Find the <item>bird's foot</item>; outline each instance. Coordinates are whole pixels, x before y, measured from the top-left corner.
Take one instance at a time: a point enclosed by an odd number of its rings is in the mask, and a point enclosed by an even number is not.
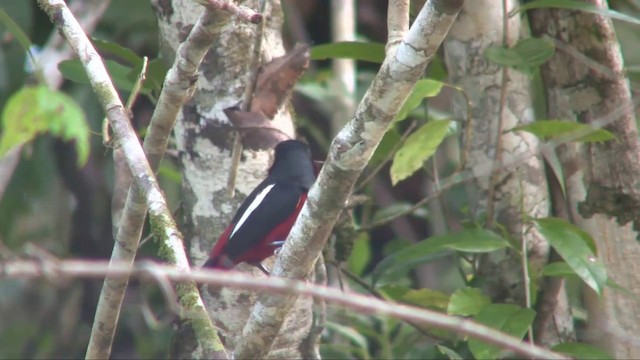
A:
[[[261,262],[258,262],[253,264],[255,266],[259,269],[265,274],[268,276],[270,276],[270,273],[264,266]]]

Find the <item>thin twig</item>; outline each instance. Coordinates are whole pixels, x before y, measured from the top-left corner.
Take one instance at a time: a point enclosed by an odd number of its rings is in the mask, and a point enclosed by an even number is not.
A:
[[[460,171],[465,168],[467,160],[468,155],[470,151],[471,144],[473,132],[472,131],[472,120],[473,122],[472,105],[470,99],[467,93],[461,88],[452,84],[447,83],[443,81],[443,85],[452,89],[458,92],[464,97],[466,106],[466,120],[465,133],[463,136],[463,148],[461,154],[459,163],[457,167],[456,166],[456,171]]]
[[[388,0],[387,15],[387,27],[388,31],[387,42],[385,46],[385,53],[388,54],[396,48],[401,42],[404,35],[409,28],[410,18],[410,0]]]
[[[502,130],[504,125],[504,112],[506,105],[508,78],[508,67],[503,65],[501,80],[500,98],[497,129],[494,133],[496,137],[494,149],[494,158],[492,166],[492,172],[490,177],[487,197],[486,218],[486,222],[485,226],[490,229],[493,225],[495,204],[494,197],[499,175],[502,171],[500,167],[502,159],[502,154],[503,146],[502,142],[503,138]],[[508,5],[507,0],[502,0],[503,16],[503,36],[502,45],[505,49],[509,47],[508,40],[508,31],[509,31],[507,11]]]
[[[150,218],[155,233],[163,237],[166,260],[173,262],[180,268],[189,269],[189,264],[183,245],[181,235],[176,226],[153,171],[157,169],[178,111],[191,94],[184,89],[191,89],[193,75],[205,54],[214,34],[204,29],[211,25],[213,16],[207,9],[177,52],[176,62],[167,74],[161,95],[177,101],[159,101],[149,126],[143,149],[129,119],[128,114],[105,68],[101,58],[63,0],[38,0],[39,4],[54,24],[65,37],[81,62],[108,118],[132,173],[135,185],[129,190],[112,256],[113,263],[120,261],[131,266],[134,260],[147,209],[150,209]],[[106,277],[100,297],[87,351],[87,358],[108,358],[127,284],[127,279]],[[185,283],[179,300],[191,309],[189,320],[198,323],[194,330],[205,356],[226,358],[227,354],[207,314],[195,284]],[[180,84],[179,90],[175,85]]]
[[[353,281],[366,291],[378,299],[385,300],[384,296],[373,286],[368,283],[352,272],[344,267],[340,264],[336,262],[330,263],[337,268],[340,272],[344,273],[347,277]]]
[[[102,278],[106,275],[114,277],[128,278],[130,276],[148,278],[153,274],[152,279],[159,276],[173,282],[187,282],[192,281],[217,286],[226,286],[266,292],[308,295],[361,312],[383,314],[400,319],[451,331],[487,342],[526,357],[552,359],[567,359],[567,357],[535,345],[524,343],[520,339],[507,335],[487,326],[478,324],[472,321],[413,306],[392,303],[356,293],[344,293],[338,289],[321,286],[311,283],[275,277],[257,278],[243,272],[195,268],[190,273],[174,266],[145,261],[137,262],[132,269],[128,263],[102,261],[70,260],[48,261],[19,260],[0,263],[0,278],[27,279],[45,278],[55,282],[70,278]]]
[[[331,135],[336,134],[353,115],[355,108],[356,76],[356,62],[352,59],[333,59],[331,63],[332,69],[332,73],[331,86],[334,90],[334,96],[328,100],[332,109],[331,116]],[[355,0],[332,1],[330,3],[330,14],[331,36],[332,42],[353,41],[356,39],[356,27],[355,23],[356,17],[355,4]]]
[[[263,36],[266,21],[262,21],[258,27],[256,32],[251,63],[249,67],[249,73],[247,79],[247,83],[243,97],[242,108],[243,111],[249,111],[257,82],[258,76],[258,69],[260,65]],[[227,184],[227,195],[230,199],[234,197],[237,174],[243,150],[242,137],[242,133],[238,130],[236,130],[232,151],[231,162],[228,175]],[[267,0],[260,0],[259,5],[260,14],[264,14],[266,9]],[[212,1],[210,0],[193,0],[196,1]]]
[[[355,282],[372,295],[378,299],[388,301],[377,289],[369,284],[358,276],[347,269],[341,266],[340,265],[339,271],[343,273],[350,279]],[[416,330],[429,339],[435,342],[443,341],[446,339],[435,336],[427,331],[423,328],[414,322],[406,320],[405,322],[411,326]],[[338,266],[336,263],[334,266]]]
[[[327,318],[327,305],[325,299],[314,298],[313,319],[312,326],[305,341],[307,349],[306,355],[307,355],[313,360],[317,360],[321,359],[319,351],[319,347],[321,336],[325,329]],[[320,256],[315,266],[315,285],[327,286],[327,268],[323,256]]]
[[[561,145],[576,141],[587,135],[591,134],[619,119],[620,115],[633,110],[633,107],[640,104],[640,99],[636,99],[633,103],[628,105],[617,108],[610,113],[600,118],[592,119],[591,124],[592,128],[584,128],[550,141],[534,150],[513,157],[501,165],[501,170],[505,171],[516,168],[525,163],[528,159],[546,151],[552,151],[557,147]],[[392,221],[398,217],[409,215],[440,195],[442,192],[448,190],[454,186],[463,183],[472,179],[491,175],[493,171],[493,165],[491,164],[485,167],[479,166],[473,170],[465,170],[457,172],[442,180],[442,184],[436,193],[430,194],[416,203],[412,207],[388,217],[363,225],[358,228],[359,231],[368,231],[372,229],[386,224]]]
[[[431,160],[433,174],[431,182],[433,184],[435,192],[439,192],[440,186],[440,175],[438,166],[437,162],[438,156],[437,158],[438,153],[434,153],[432,161]],[[449,230],[453,229],[452,223],[455,216],[449,216],[450,214],[448,204],[444,199],[440,199],[442,200],[437,202],[440,206],[440,210],[444,216],[445,221],[444,222]]]
[[[145,55],[142,60],[142,65],[141,70],[132,89],[126,104],[127,111],[131,112],[133,106],[139,95],[142,88],[143,83],[146,78],[146,74],[148,59]],[[105,117],[102,124],[102,129],[103,145],[108,146],[110,145],[112,139],[111,139],[109,131],[109,123],[107,118]]]
[[[525,299],[525,308],[532,309],[531,291],[530,287],[531,283],[531,279],[529,273],[529,268],[528,253],[524,220],[525,213],[524,195],[520,195],[520,211],[522,219],[521,230],[521,261],[523,276]],[[530,325],[527,332],[529,343],[535,343],[533,329],[532,325]],[[521,189],[520,194],[524,194],[522,183],[522,179],[520,179],[520,185]]]

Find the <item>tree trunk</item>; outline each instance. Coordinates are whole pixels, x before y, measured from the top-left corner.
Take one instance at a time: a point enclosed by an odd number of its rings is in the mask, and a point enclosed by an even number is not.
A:
[[[244,197],[265,177],[270,160],[270,151],[253,151],[257,144],[246,143],[237,175],[235,197],[227,196],[227,180],[231,162],[231,151],[234,139],[231,124],[222,110],[235,106],[242,106],[245,90],[252,80],[253,51],[260,25],[250,24],[226,12],[221,12],[218,38],[203,61],[194,97],[184,108],[175,129],[176,142],[182,166],[184,224],[182,228],[193,266],[201,266],[206,260],[211,249]],[[202,287],[202,295],[210,315],[218,328],[227,351],[231,352],[239,342],[242,331],[258,294],[246,291]],[[170,2],[153,1],[161,32],[163,56],[171,58],[203,8],[190,0],[175,0]],[[271,350],[270,356],[276,358],[294,358],[309,357],[317,353],[317,343],[307,347],[303,345],[311,327],[311,298],[303,297],[298,301],[296,310],[292,311],[278,339]],[[280,30],[283,20],[279,0],[273,0],[266,3],[259,63],[264,63],[284,53]],[[191,358],[200,356],[189,329],[182,328],[174,341],[171,357]],[[291,114],[286,109],[279,112],[273,121],[276,128],[294,138],[294,131]],[[256,276],[264,276],[259,270],[242,263],[235,270],[251,272]],[[258,11],[258,1],[252,0],[240,4]]]
[[[636,337],[640,330],[640,247],[637,242],[640,190],[640,165],[638,158],[640,147],[628,83],[624,75],[621,54],[610,19],[578,11],[542,9],[530,12],[530,21],[534,35],[555,38],[558,49],[550,61],[541,68],[546,91],[549,116],[553,119],[571,120],[606,128],[615,135],[616,140],[600,144],[579,145],[574,143],[563,145],[557,149],[563,165],[566,179],[567,198],[572,219],[593,237],[598,247],[598,254],[606,266],[609,278],[630,291],[633,295],[606,288],[601,298],[587,289],[585,300],[589,314],[587,340],[604,347],[616,358],[640,358],[640,348]],[[586,2],[602,8],[607,8],[606,1],[592,0]]]
[[[539,144],[536,138],[524,132],[507,132],[511,128],[532,122],[534,114],[531,102],[530,83],[526,75],[514,70],[500,67],[485,58],[484,52],[488,47],[502,46],[511,47],[517,43],[522,32],[520,16],[510,17],[507,25],[497,20],[506,17],[501,0],[467,1],[445,44],[445,57],[451,82],[463,88],[467,94],[472,108],[471,119],[467,119],[464,133],[470,135],[465,141],[466,161],[465,168],[473,173],[473,179],[467,185],[471,204],[477,204],[472,213],[476,221],[482,221],[485,214],[488,227],[504,226],[511,237],[524,243],[530,272],[537,272],[548,262],[549,245],[535,229],[522,221],[525,216],[536,218],[545,217],[549,215],[549,198],[543,163],[538,151]],[[523,306],[532,306],[523,271],[522,257],[511,249],[503,252],[494,252],[482,259],[479,272],[486,277],[485,290],[495,302],[513,302]],[[547,332],[541,342],[552,345],[573,335],[572,315],[564,308],[553,309],[557,333]],[[460,95],[455,104],[455,112],[459,118],[466,119],[467,106]],[[562,287],[555,295],[559,304],[567,304],[565,291]],[[518,1],[507,1],[507,13],[517,6]]]

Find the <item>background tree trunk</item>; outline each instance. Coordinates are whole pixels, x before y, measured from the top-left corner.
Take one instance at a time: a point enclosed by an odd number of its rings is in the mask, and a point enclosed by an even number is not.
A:
[[[637,262],[640,257],[640,246],[637,241],[640,167],[638,160],[640,146],[628,83],[623,72],[623,65],[619,47],[610,19],[578,11],[544,9],[532,11],[530,17],[534,35],[554,38],[560,50],[541,68],[546,91],[549,116],[553,119],[572,120],[606,128],[614,134],[616,140],[600,144],[580,145],[573,143],[561,146],[558,152],[563,165],[566,179],[567,199],[572,219],[582,229],[589,232],[596,242],[599,256],[605,264],[609,278],[632,293],[625,293],[607,288],[601,298],[587,288],[585,300],[589,315],[587,340],[605,348],[616,358],[640,358],[640,348],[636,337],[640,330],[640,267]],[[587,2],[599,7],[607,8],[606,1],[593,0]]]
[[[230,107],[242,105],[246,86],[250,83],[253,50],[259,26],[242,21],[225,12],[221,14],[218,39],[203,61],[195,95],[184,108],[175,129],[176,141],[182,167],[184,225],[181,226],[194,267],[202,265],[218,237],[222,232],[242,200],[265,176],[270,160],[270,151],[252,151],[252,143],[246,143],[237,176],[235,197],[231,198],[227,195],[227,183],[234,137],[231,126],[223,110]],[[256,294],[244,291],[203,287],[203,298],[228,351],[233,351],[256,299]],[[153,2],[161,30],[163,56],[171,56],[203,9],[190,0],[175,0],[171,2]],[[295,311],[290,314],[290,318],[270,354],[273,358],[297,358],[310,356],[300,349],[309,331],[312,319],[310,298],[301,298]],[[283,20],[279,1],[268,1],[266,5],[260,63],[264,63],[284,53],[280,30]],[[171,357],[198,357],[189,329],[180,329]],[[291,137],[295,137],[291,114],[285,109],[274,118],[275,126]],[[257,276],[264,276],[260,271],[243,263],[235,269],[252,272]],[[258,1],[243,1],[242,5],[258,10]]]
[[[496,20],[506,18],[502,1],[487,0],[466,2],[445,43],[445,57],[451,82],[464,89],[472,105],[472,117],[464,126],[472,128],[462,132],[471,136],[464,141],[468,146],[466,169],[472,171],[474,176],[467,186],[474,217],[476,221],[485,221],[489,227],[504,226],[512,238],[525,243],[529,268],[532,273],[540,270],[548,262],[549,246],[536,229],[523,223],[523,217],[545,217],[549,215],[549,198],[543,163],[538,148],[539,142],[533,135],[522,132],[506,132],[514,127],[534,121],[529,79],[522,73],[493,64],[483,54],[488,47],[515,46],[522,33],[522,25],[519,16],[510,17],[507,24]],[[521,256],[512,250],[494,252],[482,258],[479,271],[485,278],[484,289],[495,302],[513,302],[523,306],[530,306],[531,294],[527,300],[527,289]],[[556,332],[546,333],[543,343],[554,344],[573,335],[573,325],[565,290],[561,287],[557,303],[565,305],[554,309]],[[455,105],[455,112],[458,118],[466,119],[467,105],[462,97],[458,96]],[[517,7],[518,1],[507,1],[507,13]]]

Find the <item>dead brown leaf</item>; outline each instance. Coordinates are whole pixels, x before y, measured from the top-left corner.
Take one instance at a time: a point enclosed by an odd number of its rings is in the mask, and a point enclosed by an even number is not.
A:
[[[256,85],[250,108],[251,112],[264,114],[269,119],[273,119],[279,108],[283,105],[290,95],[296,82],[302,75],[309,66],[310,55],[309,46],[305,44],[297,44],[292,51],[281,57],[273,59],[268,63],[262,66],[257,78]]]
[[[255,112],[246,112],[242,111],[237,108],[229,108],[224,111],[236,130],[241,134],[243,145],[253,150],[262,150],[275,147],[278,143],[290,139],[288,135],[281,130],[274,126],[273,121],[266,118],[264,114]]]

